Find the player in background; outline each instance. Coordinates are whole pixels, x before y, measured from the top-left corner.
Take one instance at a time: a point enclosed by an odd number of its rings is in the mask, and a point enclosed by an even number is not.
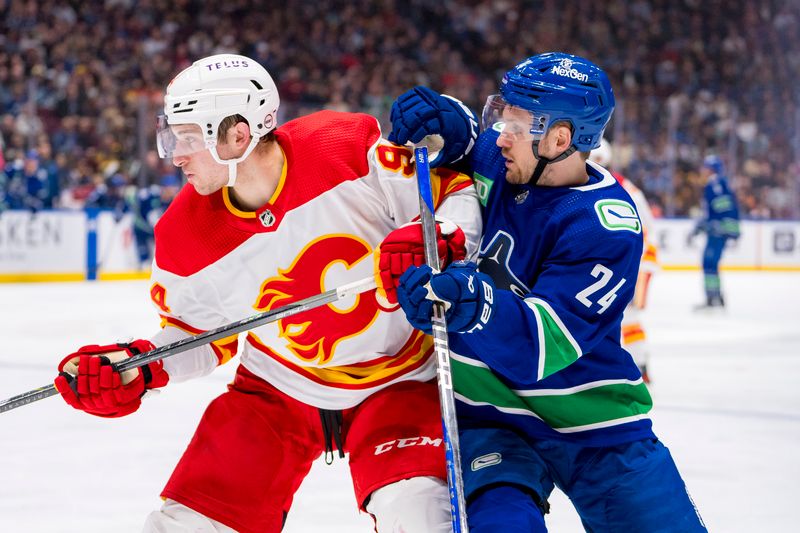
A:
[[[629,195],[607,170],[586,159],[598,145],[614,108],[614,96],[606,73],[586,59],[562,53],[549,53],[530,57],[505,74],[498,94],[489,97],[483,112],[483,130],[470,157],[483,209],[484,230],[478,263],[457,261],[435,276],[428,267],[411,267],[401,278],[397,296],[411,324],[427,331],[434,297],[444,301],[451,344],[453,380],[456,396],[470,533],[544,531],[548,497],[556,485],[568,495],[588,531],[705,531],[668,449],[655,437],[649,417],[652,400],[631,355],[621,347],[620,325],[624,310],[633,296],[643,245],[641,223]],[[398,142],[417,142],[425,135],[442,133],[418,120],[436,100],[417,97],[426,92],[418,88],[400,96],[391,113]],[[458,139],[443,135],[445,144],[466,141],[466,133]]]
[[[699,311],[725,308],[725,301],[722,294],[719,267],[723,252],[729,239],[737,240],[740,236],[738,203],[725,175],[722,161],[717,155],[708,155],[704,159],[701,169],[701,177],[706,181],[703,191],[703,206],[704,214],[689,237],[690,242],[699,233],[706,233],[707,239],[703,254],[702,266],[704,275],[705,302],[694,308]]]
[[[5,190],[10,209],[25,209],[34,213],[44,209],[52,209],[58,194],[53,195],[50,185],[50,176],[48,170],[41,165],[39,152],[35,149],[25,150],[24,156],[8,163],[5,167]]]
[[[632,355],[641,373],[645,383],[649,383],[648,362],[650,355],[650,349],[642,319],[647,302],[648,288],[653,275],[659,268],[657,260],[657,248],[654,240],[655,219],[643,191],[620,173],[612,170],[613,150],[611,143],[603,137],[599,147],[592,151],[589,159],[607,169],[628,193],[633,201],[642,224],[643,250],[633,298],[626,308],[623,317],[621,326],[623,347]]]
[[[246,334],[235,380],[205,411],[194,436],[163,491],[164,505],[147,517],[144,532],[212,532],[273,533],[281,530],[295,493],[317,456],[349,453],[354,490],[361,509],[373,515],[378,532],[432,533],[450,531],[450,511],[431,338],[411,328],[396,303],[395,283],[401,272],[424,257],[420,226],[411,222],[420,212],[412,152],[382,139],[377,120],[367,115],[322,111],[277,126],[279,95],[268,71],[248,57],[226,54],[201,59],[178,74],[166,88],[164,116],[159,118],[158,144],[161,157],[170,157],[188,180],[156,226],[151,295],[163,326],[153,337],[122,344],[85,346],[62,360],[55,385],[69,405],[94,415],[112,418],[136,412],[146,391],[209,373],[238,353],[237,335],[119,375],[110,363],[319,293],[372,275],[379,279],[382,296],[371,291],[256,328]],[[479,206],[470,178],[444,169],[431,175],[440,221],[438,243],[442,265],[475,253],[481,229]]]
[[[160,177],[158,182],[142,187],[131,186],[126,189],[125,201],[127,209],[133,214],[133,232],[138,261],[138,270],[148,270],[151,266],[155,241],[155,225],[174,199],[180,188],[181,181],[178,175],[169,173]]]

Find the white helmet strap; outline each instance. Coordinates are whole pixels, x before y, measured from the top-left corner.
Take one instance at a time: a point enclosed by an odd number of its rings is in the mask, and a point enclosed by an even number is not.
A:
[[[233,187],[237,178],[237,174],[238,160],[228,162],[228,166],[229,176],[227,184],[227,187]]]
[[[261,137],[259,136],[253,136],[250,141],[249,145],[241,156],[235,159],[225,160],[221,159],[217,151],[217,147],[215,146],[211,147],[210,152],[215,161],[228,167],[228,180],[227,187],[234,187],[238,173],[238,164],[246,159],[254,149],[258,143]]]

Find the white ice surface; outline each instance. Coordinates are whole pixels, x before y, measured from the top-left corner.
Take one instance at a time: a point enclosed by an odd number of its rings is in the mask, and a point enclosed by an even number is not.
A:
[[[701,298],[700,273],[661,272],[654,280],[645,327],[652,343],[651,372],[655,431],[670,449],[711,532],[797,531],[796,511],[800,495],[800,277],[795,273],[723,273],[729,308],[723,315],[698,315],[689,311]],[[79,533],[138,532],[146,514],[160,505],[159,492],[189,439],[206,404],[224,389],[236,364],[232,362],[207,378],[168,387],[160,396],[146,400],[139,412],[123,419],[103,420],[75,412],[56,396],[0,415],[0,532],[60,532]],[[60,358],[82,344],[111,342],[126,336],[148,336],[159,326],[147,298],[147,282],[108,282],[98,283],[0,285],[0,400],[49,383]],[[297,495],[284,532],[368,533],[372,530],[371,519],[357,512],[346,465],[340,460],[330,467],[318,462]],[[566,497],[557,492],[551,499],[550,532],[583,531]]]

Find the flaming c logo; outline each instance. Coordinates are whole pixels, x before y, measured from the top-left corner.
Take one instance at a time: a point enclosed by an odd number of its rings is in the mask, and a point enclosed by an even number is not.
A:
[[[371,249],[363,240],[351,235],[326,235],[308,244],[298,255],[288,270],[279,269],[279,276],[267,279],[261,286],[259,296],[254,307],[259,312],[268,311],[317,294],[326,290],[324,283],[326,273],[334,264],[341,263],[348,269],[360,261],[371,257]],[[330,304],[279,320],[278,324],[281,337],[287,340],[289,349],[298,357],[306,361],[327,362],[332,358],[336,345],[342,340],[355,336],[367,329],[378,316],[379,308],[373,290],[356,296],[354,304],[350,308],[342,310]]]

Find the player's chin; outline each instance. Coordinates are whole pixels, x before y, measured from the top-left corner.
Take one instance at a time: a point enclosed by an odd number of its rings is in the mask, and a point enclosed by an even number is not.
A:
[[[197,193],[202,196],[206,196],[211,194],[218,189],[205,185],[191,182],[189,182],[194,188]]]
[[[506,181],[512,184],[521,184],[525,182],[522,178],[521,174],[520,169],[514,166],[508,166],[506,173]]]

